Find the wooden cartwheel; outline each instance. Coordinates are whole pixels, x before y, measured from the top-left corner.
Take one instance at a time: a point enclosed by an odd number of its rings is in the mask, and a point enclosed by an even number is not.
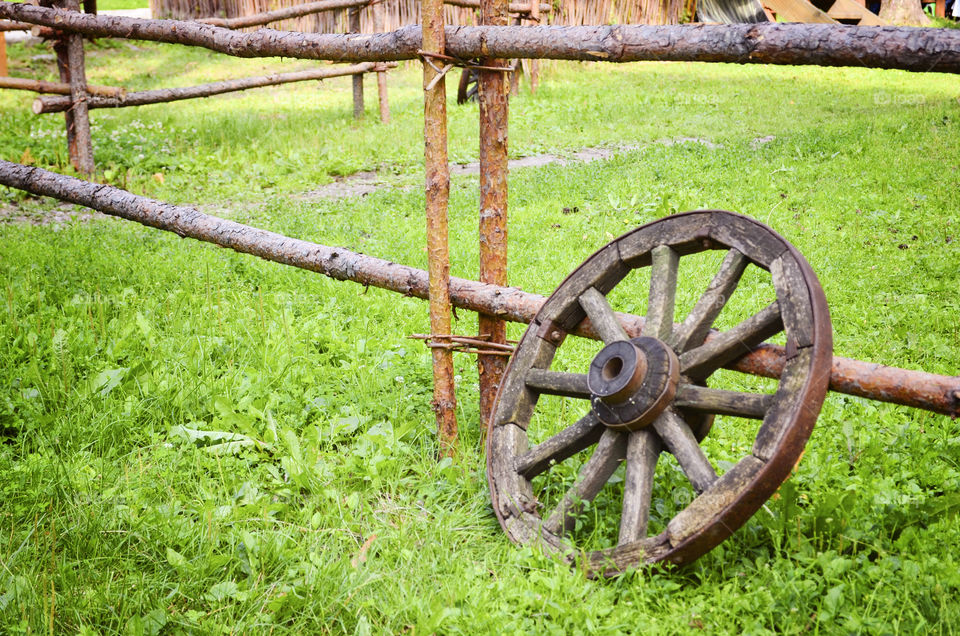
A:
[[[611,576],[645,563],[667,562],[681,564],[695,560],[728,537],[762,506],[788,476],[802,454],[827,391],[832,357],[831,323],[825,297],[815,274],[797,250],[768,226],[727,211],[695,211],[654,221],[614,240],[587,259],[551,295],[524,334],[504,376],[488,431],[488,476],[494,511],[511,541],[539,546],[572,561],[582,552],[581,565],[592,575]],[[746,392],[708,388],[715,371],[781,332],[788,359],[774,393]],[[621,482],[623,491],[616,544],[589,551],[569,539],[583,507],[612,482]],[[727,250],[718,271],[681,324],[673,323],[680,258],[708,250]],[[724,332],[711,329],[750,264],[772,284],[776,300]],[[743,419],[761,420],[751,449],[719,475],[701,445],[719,415],[715,430]],[[639,333],[628,333],[607,298],[632,270],[650,267],[647,313]],[[659,461],[661,452],[672,454],[692,491],[684,504],[657,521],[664,529],[648,536],[653,494],[665,471],[675,483],[677,471]],[[580,327],[596,334],[606,344],[579,373],[549,370],[568,333]],[[551,436],[549,416],[537,412],[540,395],[572,397],[580,419]],[[552,493],[555,503],[543,505],[552,495],[540,479],[593,446],[572,484]],[[621,462],[627,463],[621,479],[611,480]]]

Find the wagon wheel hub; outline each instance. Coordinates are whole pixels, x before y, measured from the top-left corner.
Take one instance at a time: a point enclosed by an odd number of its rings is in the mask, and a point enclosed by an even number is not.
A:
[[[650,425],[669,405],[675,396],[679,380],[679,362],[675,353],[663,341],[650,337],[641,337],[628,340],[614,341],[603,348],[592,361],[587,376],[593,410],[600,421],[608,428],[623,431],[636,431]]]

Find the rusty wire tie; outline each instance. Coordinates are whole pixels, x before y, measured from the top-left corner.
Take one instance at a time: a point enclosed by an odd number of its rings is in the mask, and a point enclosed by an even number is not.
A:
[[[425,64],[429,65],[437,74],[427,86],[425,90],[432,90],[439,81],[442,78],[451,70],[456,67],[472,69],[473,70],[483,70],[499,72],[514,72],[517,68],[517,62],[505,67],[498,67],[481,65],[470,60],[458,58],[437,53],[433,53],[418,49],[417,54]],[[432,61],[433,58],[447,62],[442,68],[438,68]]]
[[[515,342],[509,341],[513,344],[502,344],[489,341],[491,335],[485,334],[475,337],[461,336],[453,334],[412,334],[407,337],[413,339],[423,340],[425,345],[431,348],[447,349],[456,352],[482,355],[511,356],[515,349]],[[447,340],[450,342],[442,342],[437,340]]]

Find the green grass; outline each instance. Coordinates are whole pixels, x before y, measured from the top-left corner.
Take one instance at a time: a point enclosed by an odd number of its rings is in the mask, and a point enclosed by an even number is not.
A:
[[[510,545],[492,515],[485,481],[473,361],[457,359],[460,441],[458,461],[436,462],[429,355],[405,335],[429,329],[425,303],[296,270],[120,221],[107,218],[47,226],[0,224],[0,471],[0,623],[8,633],[454,633],[781,632],[954,633],[960,623],[959,527],[960,424],[945,417],[836,394],[829,396],[797,474],[743,529],[700,561],[679,571],[638,571],[611,581],[593,581],[531,550]],[[730,208],[763,220],[795,244],[814,266],[831,305],[837,354],[951,375],[960,370],[960,108],[956,78],[889,71],[685,64],[552,64],[536,97],[523,92],[511,105],[511,156],[618,145],[625,152],[606,162],[513,170],[510,183],[510,283],[547,294],[584,258],[616,235],[665,214],[697,207]],[[163,200],[189,202],[256,226],[417,266],[425,266],[422,179],[422,100],[415,67],[391,73],[392,125],[377,124],[371,95],[365,122],[351,120],[349,79],[249,92],[215,99],[92,113],[99,178]],[[90,82],[140,88],[186,84],[306,65],[279,60],[229,60],[193,49],[100,41],[89,54]],[[0,93],[0,157],[65,171],[62,117],[29,115],[30,96]],[[450,204],[452,271],[475,277],[477,178],[456,178]],[[375,167],[395,186],[359,199],[324,201],[297,196],[340,175]],[[456,161],[475,160],[477,106],[450,106],[450,155]],[[707,448],[720,461],[737,458],[751,432],[721,418]],[[587,510],[581,522],[586,543],[611,531],[616,485]],[[12,75],[54,77],[55,70],[42,49],[11,48]],[[658,515],[682,501],[681,481],[667,469],[654,497]],[[0,201],[38,219],[50,205],[7,189]],[[456,331],[475,331],[475,318],[461,311]],[[706,274],[692,271],[684,280],[694,294]],[[760,282],[747,280],[747,298],[765,293]],[[216,431],[241,436],[225,446]],[[699,138],[723,147],[672,141]],[[576,409],[556,405],[569,423]],[[725,373],[718,387],[742,381]],[[586,350],[567,361],[582,366]]]

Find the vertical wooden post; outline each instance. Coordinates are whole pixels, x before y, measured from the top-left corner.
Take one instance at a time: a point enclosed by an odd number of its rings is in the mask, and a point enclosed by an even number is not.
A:
[[[530,62],[530,89],[531,93],[535,93],[539,85],[540,65],[540,60],[533,58]],[[530,0],[530,18],[534,25],[540,25],[540,0]]]
[[[6,37],[4,32],[0,32],[0,76],[8,76],[8,69],[5,38]]]
[[[510,86],[509,72],[480,70],[478,91],[480,120],[479,140],[480,182],[479,244],[480,265],[479,278],[481,282],[505,286],[507,282],[507,239],[508,105]],[[493,405],[506,364],[505,358],[501,356],[479,355],[478,360],[480,395],[480,414],[485,425],[493,414]],[[508,0],[481,0],[481,25],[502,26],[508,24]],[[480,338],[488,337],[491,342],[506,343],[506,323],[492,315],[478,314]],[[499,59],[483,59],[483,66],[508,66],[507,60]]]
[[[357,74],[352,76],[353,98],[353,111],[355,119],[363,119],[364,113],[363,74]],[[348,10],[349,22],[348,30],[352,33],[359,33],[361,29],[360,26],[360,13],[361,7],[353,7]]]
[[[377,78],[380,118],[382,123],[386,124],[390,123],[390,114],[387,89],[387,75],[385,71],[381,71],[377,73]],[[373,13],[374,31],[377,33],[385,33],[383,9],[383,0],[375,2],[372,6]]]
[[[65,112],[65,117],[69,159],[74,168],[80,173],[90,175],[95,170],[87,100],[83,35],[64,33],[54,44],[61,82],[70,84],[71,109]],[[79,11],[79,0],[58,0],[54,5],[68,10]]]
[[[447,130],[445,78],[440,76],[427,57],[423,64],[426,197],[430,320],[434,343],[444,340],[436,336],[451,334],[451,308],[449,292],[448,205],[449,195],[449,170],[447,154]],[[452,352],[447,348],[433,347],[432,352],[434,383],[433,405],[436,415],[441,452],[445,456],[454,455],[457,435],[455,386]],[[443,54],[445,46],[443,0],[422,0],[422,47],[425,52]]]
[[[509,91],[511,96],[519,96],[519,83],[522,72],[522,65],[520,60],[516,60],[516,69],[513,73],[509,73],[510,87]],[[518,15],[513,21],[514,26],[521,26],[523,21]]]
[[[936,0],[935,5],[935,14],[937,17],[944,18],[946,14],[946,4],[945,0]]]

